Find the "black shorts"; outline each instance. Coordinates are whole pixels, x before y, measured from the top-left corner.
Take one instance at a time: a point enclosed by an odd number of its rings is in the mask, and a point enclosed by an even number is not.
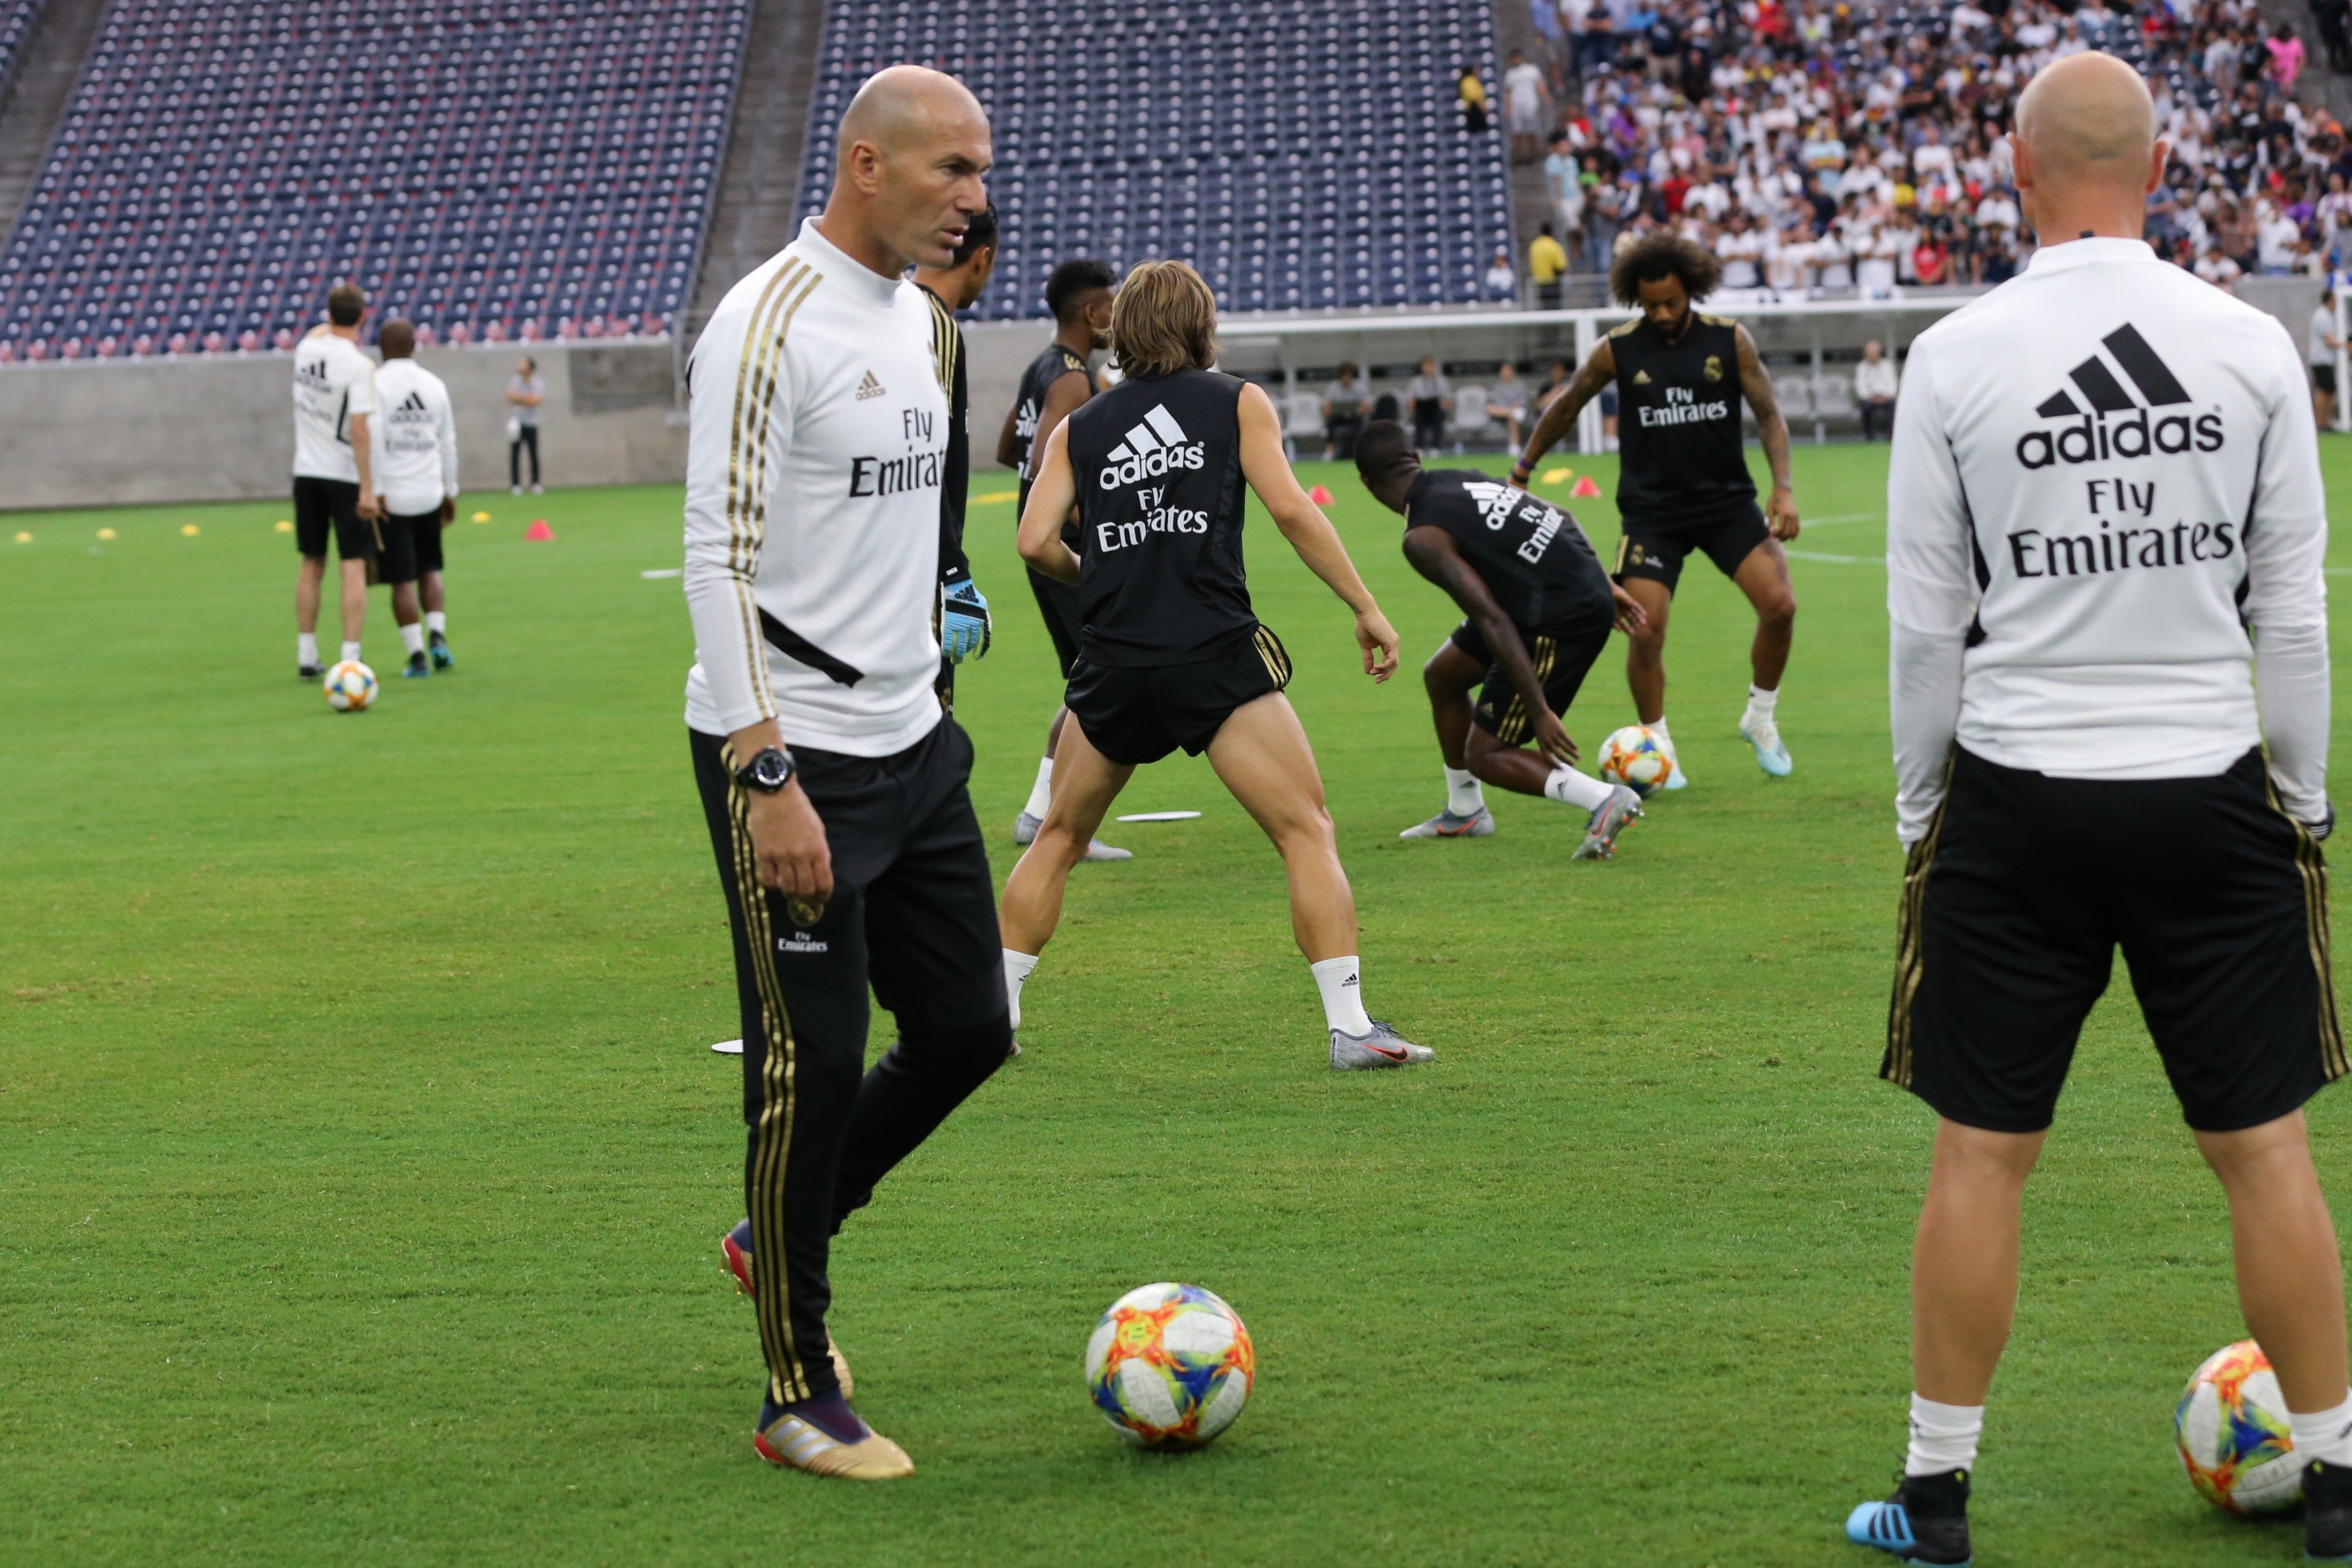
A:
[[[2325,858],[2317,842],[2277,805],[2258,751],[2215,777],[2133,781],[2069,780],[2000,766],[1958,750],[1947,800],[1927,836],[1912,848],[1905,876],[1888,1044],[1881,1073],[1956,1122],[2000,1132],[2034,1132],[2049,1126],[2085,1016],[2108,985],[2113,951],[2121,945],[2142,1013],[2189,1127],[2216,1133],[2251,1127],[2289,1113],[2347,1068],[2329,966]]]
[[[421,541],[429,533],[434,536],[437,555],[438,512],[416,516],[403,516],[388,513],[376,524],[381,544],[378,559],[378,581],[393,584],[415,583],[420,571]]]
[[[443,537],[445,530],[438,509],[432,512],[410,519],[411,542],[418,574],[443,572],[445,561]]]
[[[1208,746],[1231,713],[1244,703],[1286,688],[1293,670],[1286,652],[1272,629],[1260,626],[1231,652],[1204,661],[1156,667],[1108,667],[1081,661],[1075,668],[1065,700],[1090,742],[1108,759],[1122,765],[1141,765],[1160,761],[1179,747],[1196,756]]]
[[[1582,681],[1607,642],[1612,624],[1604,619],[1595,627],[1572,626],[1520,633],[1547,704],[1556,716],[1567,712]],[[1532,739],[1531,721],[1519,693],[1474,625],[1465,618],[1450,636],[1450,642],[1471,658],[1488,667],[1473,713],[1473,723],[1507,746],[1518,747]]]
[[[366,559],[377,553],[378,542],[374,530],[358,513],[359,489],[356,483],[306,476],[294,477],[292,496],[298,550],[306,558],[323,559],[326,554],[331,528],[339,558],[348,561]]]
[[[2336,390],[2336,366],[2332,363],[2314,363],[2310,366],[2315,390],[2333,396]]]
[[[1770,536],[1761,511],[1751,502],[1723,513],[1687,521],[1656,524],[1629,518],[1622,521],[1620,545],[1612,574],[1621,584],[1634,577],[1660,582],[1672,593],[1678,583],[1685,557],[1694,549],[1704,552],[1726,576],[1734,576],[1753,550]]]
[[[1062,678],[1066,682],[1072,679],[1078,659],[1083,620],[1077,587],[1046,576],[1031,567],[1026,574],[1054,647]]]

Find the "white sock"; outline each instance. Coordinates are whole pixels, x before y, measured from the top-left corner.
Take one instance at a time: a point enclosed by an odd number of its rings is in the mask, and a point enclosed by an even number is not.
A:
[[[1748,707],[1742,721],[1743,727],[1773,721],[1778,690],[1766,690],[1750,684]]]
[[[2330,1410],[2309,1415],[2288,1413],[2294,1451],[2310,1458],[2352,1468],[2352,1397]]]
[[[1021,1019],[1021,995],[1024,984],[1039,962],[1039,955],[1024,954],[1005,948],[1003,952],[1003,971],[1012,1026],[1017,1029]]]
[[[341,644],[341,658],[342,661],[356,662],[361,660],[362,643],[355,640],[347,640]]]
[[[446,613],[442,611],[427,611],[423,615],[427,632],[446,635]]]
[[[1479,780],[1469,771],[1446,767],[1444,771],[1447,787],[1448,803],[1447,809],[1457,816],[1473,816],[1485,808],[1482,786]]]
[[[1031,794],[1024,809],[1025,814],[1042,821],[1049,810],[1051,795],[1051,782],[1055,761],[1051,756],[1041,759]]]
[[[402,626],[398,628],[405,650],[412,655],[425,652],[425,629],[421,624],[412,624]]]
[[[315,633],[299,633],[298,637],[298,663],[307,667],[317,667],[320,662],[317,637]]]
[[[1958,1406],[1927,1400],[1915,1392],[1911,1397],[1910,1436],[1905,1468],[1906,1475],[1932,1475],[1974,1468],[1984,1420],[1984,1406]]]
[[[1654,721],[1643,721],[1643,726],[1652,731],[1671,760],[1677,756],[1665,717],[1662,714]]]
[[[1612,795],[1614,786],[1598,778],[1585,774],[1566,764],[1559,764],[1546,780],[1543,792],[1549,799],[1589,811],[1597,807]]]
[[[1314,963],[1309,967],[1318,988],[1327,1015],[1327,1026],[1358,1037],[1370,1033],[1372,1025],[1361,1001],[1359,957],[1353,954]]]

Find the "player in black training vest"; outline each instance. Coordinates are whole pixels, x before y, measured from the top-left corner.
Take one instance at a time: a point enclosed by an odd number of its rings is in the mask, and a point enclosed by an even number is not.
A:
[[[1062,421],[1099,390],[1089,364],[1090,353],[1108,346],[1117,273],[1099,260],[1076,259],[1060,263],[1048,280],[1045,300],[1056,321],[1055,340],[1024,369],[1000,440],[997,460],[1018,470],[1020,507],[1024,510],[1035,471],[1034,460]],[[1031,567],[1027,574],[1066,684],[1077,655],[1081,625],[1077,593]],[[1013,835],[1017,846],[1031,843],[1049,805],[1054,762],[1067,709],[1055,710],[1029,799],[1016,818]],[[1131,852],[1097,842],[1090,843],[1085,859],[1105,861],[1131,859]],[[1076,522],[1074,515],[1064,527],[1065,542],[1076,549]]]
[[[1208,753],[1213,768],[1282,853],[1289,880],[1294,935],[1309,962],[1325,1005],[1331,1066],[1339,1069],[1399,1067],[1433,1055],[1368,1016],[1360,995],[1356,912],[1309,743],[1285,696],[1291,664],[1280,640],[1254,616],[1244,577],[1241,538],[1246,490],[1255,491],[1302,561],[1352,608],[1364,671],[1383,681],[1397,668],[1398,640],[1324,515],[1300,489],[1284,454],[1279,421],[1265,390],[1215,372],[1215,300],[1197,272],[1180,261],[1142,263],[1129,273],[1113,310],[1113,351],[1128,379],[1071,415],[1045,447],[1020,525],[1019,550],[1034,567],[1077,588],[1083,619],[1050,806],[1035,838],[1008,879],[1000,907],[1008,999],[1017,1027],[1022,986],[1057,925],[1067,874],[1133,770],[1177,749]],[[1064,542],[1063,523],[1075,505],[1080,525],[1077,549]]]
[[[1638,717],[1675,753],[1664,717],[1663,651],[1672,599],[1687,553],[1700,550],[1747,595],[1757,613],[1749,700],[1739,728],[1768,775],[1785,776],[1792,765],[1774,717],[1779,689],[1790,651],[1795,606],[1781,542],[1797,538],[1801,525],[1790,478],[1790,437],[1768,374],[1746,328],[1695,309],[1720,282],[1721,264],[1703,247],[1678,235],[1659,233],[1626,247],[1612,268],[1611,285],[1618,300],[1643,312],[1605,337],[1536,425],[1510,479],[1523,487],[1541,456],[1569,430],[1585,405],[1612,384],[1619,397],[1622,460],[1618,498],[1622,534],[1613,573],[1646,612],[1647,626],[1629,638],[1628,678]],[[1738,402],[1744,396],[1752,409],[1774,486],[1761,514],[1743,449]],[[1677,760],[1665,788],[1687,784]]]
[[[1402,550],[1414,569],[1451,595],[1466,616],[1428,661],[1423,672],[1446,772],[1448,804],[1441,815],[1400,834],[1401,837],[1487,837],[1496,827],[1483,798],[1481,780],[1517,793],[1543,796],[1588,812],[1587,832],[1573,858],[1610,858],[1619,831],[1642,816],[1635,792],[1577,771],[1579,750],[1560,721],[1613,626],[1637,634],[1645,620],[1640,604],[1610,580],[1577,521],[1561,510],[1477,470],[1425,469],[1401,424],[1382,420],[1367,426],[1356,443],[1359,472],[1375,499],[1405,517]]]
[[[992,637],[988,603],[974,582],[963,544],[970,479],[969,391],[962,337],[955,314],[976,302],[990,280],[998,254],[999,217],[992,204],[973,217],[948,268],[917,267],[911,279],[926,296],[930,309],[933,353],[940,385],[950,400],[945,454],[941,471],[940,548],[941,598],[933,624],[943,653],[936,688],[943,709],[952,711],[955,666],[987,653]]]

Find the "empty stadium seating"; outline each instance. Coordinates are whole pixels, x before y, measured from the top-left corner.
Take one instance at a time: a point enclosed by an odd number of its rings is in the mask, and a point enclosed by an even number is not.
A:
[[[369,289],[382,316],[404,312],[446,338],[595,336],[662,329],[683,302],[715,193],[748,21],[749,0],[118,0],[109,13],[0,269],[0,358],[47,358],[288,344],[320,314],[327,288],[347,277]]]
[[[42,12],[44,0],[0,0],[0,100],[5,100],[33,29]]]
[[[1486,0],[1204,0],[1178,5],[1130,0],[973,0],[950,8],[923,0],[838,0],[828,7],[801,189],[804,210],[819,211],[832,176],[837,121],[863,78],[899,60],[930,64],[959,75],[992,113],[996,165],[989,183],[1004,226],[998,274],[974,313],[987,320],[1042,316],[1045,281],[1060,259],[1092,255],[1121,268],[1158,255],[1181,257],[1201,268],[1228,311],[1474,303],[1495,249],[1512,244],[1508,181],[1497,134],[1467,135],[1455,100],[1455,67],[1494,59],[1492,20]]]

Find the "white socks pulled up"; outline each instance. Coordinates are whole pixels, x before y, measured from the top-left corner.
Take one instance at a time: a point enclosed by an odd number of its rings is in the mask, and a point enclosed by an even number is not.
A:
[[[2309,1415],[2288,1412],[2294,1452],[2330,1464],[2352,1468],[2352,1397],[2330,1410]]]
[[[1741,722],[1741,728],[1746,729],[1774,721],[1778,690],[1765,690],[1751,684],[1749,688],[1748,703]]]
[[[425,633],[423,625],[412,623],[398,627],[405,651],[412,655],[424,653],[425,647]]]
[[[1612,795],[1613,785],[1563,763],[1556,766],[1544,784],[1545,796],[1559,803],[1589,811],[1596,808]]]
[[[341,660],[353,662],[360,661],[362,644],[358,641],[344,641],[341,646]]]
[[[1024,984],[1039,962],[1039,955],[1024,954],[1005,948],[1003,952],[1003,971],[1012,1026],[1017,1029],[1021,1020],[1021,996]]]
[[[1937,1475],[1958,1469],[1974,1469],[1984,1421],[1984,1406],[1958,1406],[1927,1400],[1915,1392],[1911,1397],[1910,1436],[1905,1467],[1906,1476]]]
[[[1372,1026],[1361,1000],[1359,956],[1346,955],[1311,963],[1310,969],[1319,991],[1327,1016],[1327,1026],[1357,1037],[1369,1033]]]
[[[1054,759],[1049,756],[1040,761],[1032,791],[1024,808],[1024,814],[1040,821],[1045,816],[1050,805],[1050,795]]]
[[[446,635],[446,612],[435,610],[424,611],[424,622],[428,633]]]
[[[304,667],[318,667],[320,662],[318,640],[315,633],[299,633],[298,637],[298,663]]]
[[[1447,791],[1447,810],[1454,816],[1464,817],[1473,816],[1485,808],[1482,784],[1469,770],[1446,767],[1444,771]]]

